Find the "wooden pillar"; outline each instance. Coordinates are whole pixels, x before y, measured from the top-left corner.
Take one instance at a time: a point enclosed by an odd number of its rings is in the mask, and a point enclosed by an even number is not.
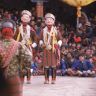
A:
[[[43,17],[43,2],[37,2],[36,7],[36,11],[37,17]]]

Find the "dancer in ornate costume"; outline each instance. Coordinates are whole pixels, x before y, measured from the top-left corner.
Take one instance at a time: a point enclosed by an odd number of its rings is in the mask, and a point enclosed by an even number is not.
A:
[[[22,47],[22,45],[13,39],[13,38],[15,31],[16,24],[11,20],[4,20],[0,22],[1,27],[0,28],[1,28],[1,32],[0,47],[0,96],[22,96],[22,85],[21,80],[19,74],[19,73],[21,69],[21,67],[20,63],[22,59],[24,60],[21,62],[30,62],[32,57],[32,55],[31,55],[24,51],[26,51],[26,48]]]
[[[54,84],[56,80],[56,67],[58,63],[58,61],[60,58],[60,54],[59,50],[58,41],[60,39],[56,28],[54,25],[55,21],[55,16],[53,14],[49,13],[48,12],[45,16],[45,22],[46,26],[43,30],[42,34],[41,35],[41,39],[42,37],[43,41],[39,40],[41,41],[39,42],[42,47],[43,49],[44,47],[44,61],[43,59],[44,66],[45,80],[45,82],[43,83],[48,84],[49,82],[49,70],[51,69],[52,80],[51,83]],[[59,41],[59,43],[61,42],[63,41]]]
[[[26,46],[29,51],[29,53],[30,51],[33,56],[33,54],[32,49],[36,47],[38,45],[36,44],[37,38],[36,33],[35,33],[28,23],[29,23],[31,19],[31,15],[33,15],[27,10],[23,10],[21,14],[22,15],[21,18],[21,25],[17,28],[16,35],[14,36],[16,40],[20,42]],[[22,71],[21,76],[22,82],[24,82],[24,77],[27,76],[27,83],[30,83],[31,77],[31,63],[29,64],[25,62],[22,67]]]

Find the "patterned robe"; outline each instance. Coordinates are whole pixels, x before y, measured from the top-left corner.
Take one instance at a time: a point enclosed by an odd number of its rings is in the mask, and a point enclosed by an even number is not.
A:
[[[4,39],[0,40],[0,96],[22,96],[22,86],[19,74],[21,70],[21,66],[23,66],[19,64],[23,64],[20,62],[31,62],[32,58],[31,54],[28,54],[26,47],[22,46],[21,44],[16,41],[12,39],[8,40],[9,39]]]

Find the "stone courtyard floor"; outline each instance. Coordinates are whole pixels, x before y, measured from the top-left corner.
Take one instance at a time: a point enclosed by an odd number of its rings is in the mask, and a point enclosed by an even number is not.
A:
[[[96,77],[94,78],[84,77],[86,78],[82,77],[68,77],[64,76],[66,77],[58,76],[57,79],[56,84],[52,85],[53,84],[43,84],[44,80],[44,77],[42,76],[32,76],[31,83],[32,84],[26,84],[26,82],[25,80],[23,92],[23,96],[96,96]]]

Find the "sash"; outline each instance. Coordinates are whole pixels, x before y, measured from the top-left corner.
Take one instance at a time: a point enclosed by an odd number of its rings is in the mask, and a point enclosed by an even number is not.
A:
[[[19,46],[18,42],[17,42],[13,40],[10,41],[11,44],[6,48],[4,46],[3,42],[0,42],[0,55],[2,58],[1,59],[3,60],[0,60],[1,61],[0,64],[1,62],[0,67],[3,68],[4,68],[8,66],[16,52],[17,48],[18,50],[18,44]]]
[[[16,42],[17,41],[21,40],[20,39],[20,31],[17,36]]]
[[[51,32],[49,32],[47,27],[46,26],[43,30],[43,36],[44,44],[46,45],[47,49],[49,49],[50,50],[51,48],[54,54],[55,50],[55,44],[57,44],[57,39],[56,38],[57,32],[56,27],[54,27],[52,26],[51,30],[49,31]]]
[[[22,23],[21,26],[19,28],[19,32],[17,36],[17,40],[18,42],[20,38],[20,34],[23,40],[25,40],[23,39],[28,40],[30,37],[30,31],[31,29],[29,25],[26,26],[26,35],[24,37],[23,27]]]

